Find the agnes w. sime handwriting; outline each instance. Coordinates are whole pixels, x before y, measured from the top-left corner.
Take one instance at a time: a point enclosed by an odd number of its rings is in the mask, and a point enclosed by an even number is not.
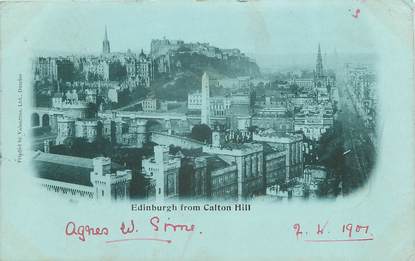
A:
[[[88,237],[105,237],[109,236],[111,231],[108,227],[104,226],[101,227],[89,225],[76,225],[76,223],[70,220],[65,227],[65,237],[74,237],[78,239],[84,243]],[[149,219],[149,223],[153,231],[168,232],[166,233],[194,232],[196,227],[195,224],[185,224],[177,223],[161,222],[160,217],[154,216]],[[119,228],[119,230],[122,236],[132,235],[140,232],[133,219],[128,222],[122,222]],[[123,238],[124,239],[105,241],[108,243],[118,242],[132,240],[143,240],[164,241],[171,244],[171,240],[164,240],[153,238],[137,238],[133,239]]]

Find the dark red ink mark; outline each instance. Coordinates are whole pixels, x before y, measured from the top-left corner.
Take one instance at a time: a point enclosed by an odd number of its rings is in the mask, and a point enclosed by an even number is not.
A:
[[[158,216],[155,216],[151,218],[150,221],[151,225],[153,226],[153,230],[156,231],[158,231],[159,230],[158,225],[158,224],[160,220]]]
[[[356,232],[360,232],[361,229],[364,229],[365,230],[365,234],[367,234],[369,227],[369,225],[366,226],[356,225]]]
[[[108,243],[113,243],[129,241],[155,241],[167,243],[169,244],[172,243],[172,240],[161,239],[155,238],[130,238],[132,239],[127,239],[111,240],[105,242]]]
[[[361,238],[357,239],[336,239],[330,240],[332,239],[322,240],[304,240],[304,242],[324,243],[335,242],[349,242],[366,241],[370,241],[375,239],[373,238]]]
[[[358,17],[360,13],[360,9],[359,8],[355,10],[355,14],[351,15],[355,18],[359,18]]]
[[[323,227],[320,226],[320,224],[318,224],[317,231],[317,235],[322,235],[324,233],[324,229],[325,229],[328,223],[328,222],[327,220]]]
[[[300,224],[296,223],[298,224],[294,224],[293,226],[293,230],[294,228],[297,239],[298,240],[299,238],[303,233],[301,230]]]
[[[155,216],[150,219],[150,224],[151,224],[154,231],[159,231],[159,229],[161,229],[165,232],[170,231],[175,232],[177,231],[192,232],[194,231],[196,226],[194,224],[188,225],[184,224],[180,224],[164,223],[164,226],[159,227],[160,219],[158,216]]]
[[[66,224],[65,233],[65,235],[68,236],[77,235],[80,241],[81,239],[84,243],[86,239],[85,236],[93,236],[108,235],[109,233],[109,229],[105,227],[101,228],[97,227],[95,228],[88,225],[81,225],[77,227],[75,223],[71,221]]]
[[[123,221],[120,228],[120,229],[122,233],[122,234],[126,235],[124,234],[128,234],[134,232],[134,224],[133,220],[130,220],[131,226],[126,229],[126,227]]]
[[[168,228],[172,228],[170,229],[174,232],[179,231],[183,231],[190,232],[194,231],[195,227],[196,226],[192,224],[191,226],[190,226],[183,224],[175,224],[165,223],[164,226],[164,231],[167,232]]]
[[[348,223],[350,224],[344,225],[342,227],[342,233],[347,232],[350,239],[352,237],[353,229],[353,224]],[[364,230],[365,235],[366,234],[368,233],[369,225],[364,226],[360,225],[356,225],[354,231],[357,232],[361,232],[359,231]]]

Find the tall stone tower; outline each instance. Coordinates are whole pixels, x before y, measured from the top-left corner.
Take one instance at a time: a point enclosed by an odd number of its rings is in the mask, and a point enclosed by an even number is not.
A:
[[[103,54],[109,54],[110,52],[110,44],[108,38],[107,32],[107,28],[105,25],[105,34],[103,44],[103,48],[102,50]]]
[[[318,78],[323,76],[323,67],[321,51],[320,44],[318,46],[318,52],[317,56],[316,69],[315,73]]]
[[[202,77],[202,95],[201,114],[201,123],[210,126],[210,98],[209,81],[209,77],[206,72],[205,72]]]

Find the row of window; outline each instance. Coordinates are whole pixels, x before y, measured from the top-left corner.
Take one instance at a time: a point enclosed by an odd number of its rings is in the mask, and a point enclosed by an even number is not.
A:
[[[45,184],[42,185],[47,188],[48,191],[52,191],[52,190],[57,193],[61,192],[60,191],[64,194],[68,194],[69,193],[73,195],[74,196],[77,194],[83,197],[86,197],[93,198],[93,193],[80,190],[66,188],[53,185]]]
[[[231,174],[223,175],[213,178],[212,183],[212,185],[216,187],[216,186],[224,184],[233,183],[231,182],[236,182],[236,178],[234,174],[234,173]]]

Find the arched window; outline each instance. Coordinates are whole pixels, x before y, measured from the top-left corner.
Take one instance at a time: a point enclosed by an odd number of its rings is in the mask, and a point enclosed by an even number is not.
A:
[[[31,116],[31,125],[32,127],[36,127],[40,125],[40,121],[39,116],[37,113],[33,113]]]

